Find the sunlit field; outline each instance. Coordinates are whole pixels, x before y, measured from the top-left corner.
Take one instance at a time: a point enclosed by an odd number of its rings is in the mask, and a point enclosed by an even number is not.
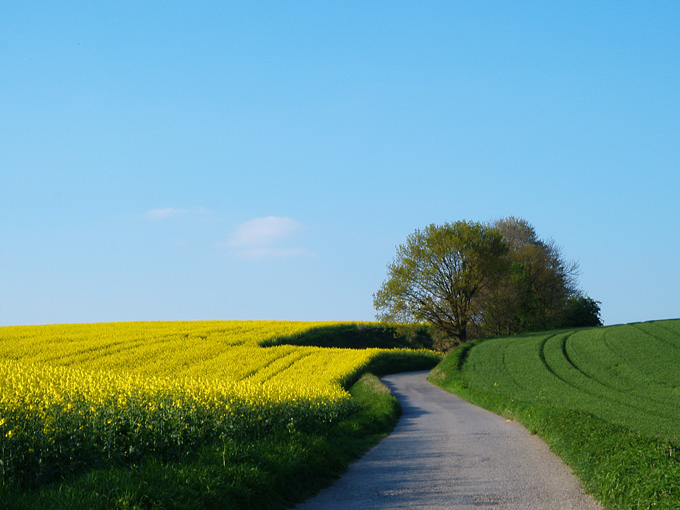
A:
[[[339,323],[218,321],[214,322],[150,322],[14,327],[0,328],[0,482],[5,485],[34,486],[50,482],[82,468],[118,463],[131,464],[149,455],[168,460],[191,456],[201,445],[230,438],[257,438],[276,431],[313,431],[346,418],[357,408],[346,388],[375,360],[386,355],[429,357],[436,362],[437,354],[427,351],[322,348],[287,345],[261,346],[317,328]]]
[[[680,442],[680,320],[642,323],[580,330],[528,335],[485,341],[471,349],[463,368],[463,376],[473,387],[483,391],[499,393],[526,402],[551,405],[587,412],[613,423],[619,424],[648,435]]]
[[[543,332],[485,340],[467,345],[450,354],[430,375],[431,381],[475,403],[520,422],[546,440],[552,449],[568,463],[584,484],[607,508],[626,509],[680,509],[680,364],[680,320],[665,320],[595,328]]]

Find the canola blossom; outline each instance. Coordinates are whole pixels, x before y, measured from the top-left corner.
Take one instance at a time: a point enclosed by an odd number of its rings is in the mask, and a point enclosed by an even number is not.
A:
[[[315,430],[349,415],[355,407],[345,387],[378,356],[384,355],[385,350],[375,349],[358,350],[281,345],[264,348],[260,345],[273,339],[300,334],[312,328],[338,323],[251,321],[218,321],[210,322],[154,322],[35,326],[0,328],[0,484],[43,483],[83,466],[135,461],[148,454],[170,459],[192,454],[200,446],[216,440],[265,434],[275,431]]]

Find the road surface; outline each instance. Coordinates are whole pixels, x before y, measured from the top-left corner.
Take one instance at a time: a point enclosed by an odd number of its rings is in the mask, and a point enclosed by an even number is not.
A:
[[[597,510],[602,509],[592,497],[584,494],[577,480],[566,465],[552,453],[543,441],[520,425],[471,404],[427,382],[427,371],[386,376],[383,380],[400,402],[404,413],[393,433],[350,467],[343,477],[311,499],[297,506],[296,510],[449,509],[517,509],[566,510],[570,509]]]

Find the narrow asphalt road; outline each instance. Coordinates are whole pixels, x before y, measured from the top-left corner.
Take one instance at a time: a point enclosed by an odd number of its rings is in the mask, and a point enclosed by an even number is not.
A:
[[[552,453],[544,442],[520,425],[471,404],[427,382],[427,372],[394,374],[382,379],[401,403],[403,414],[393,433],[350,467],[347,473],[333,485],[296,508],[300,510],[379,509],[543,509],[547,510],[602,509],[595,500],[584,493],[568,467]]]

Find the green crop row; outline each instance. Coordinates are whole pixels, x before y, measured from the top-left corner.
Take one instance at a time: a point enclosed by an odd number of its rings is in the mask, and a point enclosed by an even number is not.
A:
[[[519,421],[546,440],[554,451],[569,464],[588,490],[610,509],[680,508],[680,370],[680,319],[588,329],[557,331],[482,341],[462,347],[445,359],[429,376],[432,382],[476,404]]]
[[[680,336],[680,321],[663,321],[588,329],[563,331],[492,339],[478,344],[470,352],[463,367],[463,376],[470,386],[481,391],[497,393],[529,403],[563,407],[590,413],[612,423],[622,425],[649,436],[678,441],[680,437]]]

